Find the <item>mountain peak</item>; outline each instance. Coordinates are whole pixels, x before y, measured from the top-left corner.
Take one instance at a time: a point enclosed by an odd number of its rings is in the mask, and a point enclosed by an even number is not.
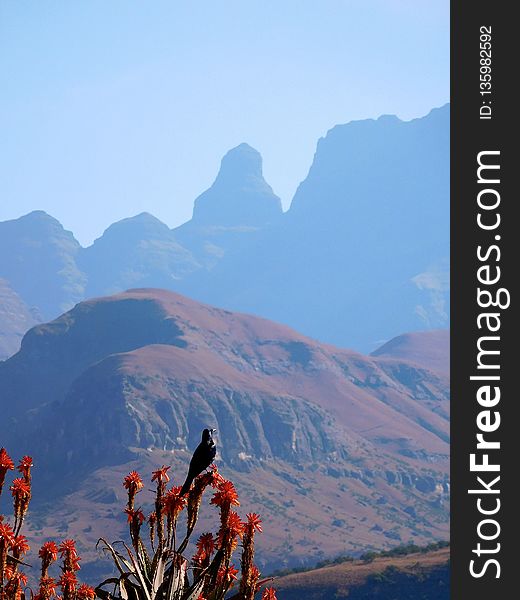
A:
[[[259,152],[246,143],[242,143],[228,151],[222,160],[219,172],[212,186],[195,200],[193,215],[193,220],[196,224],[226,226],[262,226],[273,221],[282,213],[281,202],[264,178],[262,171],[262,158]]]
[[[257,177],[263,179],[262,168],[262,156],[258,151],[246,143],[243,143],[233,148],[226,153],[222,160],[218,178],[222,178],[253,177]]]
[[[112,224],[104,231],[103,235],[94,242],[94,246],[115,239],[121,241],[137,240],[146,239],[150,237],[159,238],[171,238],[171,232],[167,225],[151,214],[147,212],[142,212],[134,216],[123,219]]]
[[[14,219],[1,223],[2,228],[6,230],[18,230],[22,229],[36,235],[41,235],[51,231],[62,232],[67,236],[72,238],[73,237],[71,233],[66,231],[60,222],[54,217],[42,210],[34,210],[16,219]]]

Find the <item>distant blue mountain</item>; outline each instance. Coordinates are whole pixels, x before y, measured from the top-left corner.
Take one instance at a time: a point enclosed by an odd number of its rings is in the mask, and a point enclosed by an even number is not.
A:
[[[245,143],[227,152],[213,185],[195,200],[193,219],[173,231],[147,212],[114,224],[89,248],[81,248],[70,232],[66,232],[56,220],[40,211],[0,224],[0,274],[27,305],[37,307],[45,318],[55,317],[82,298],[113,293],[131,287],[164,287],[225,308],[248,312],[286,323],[315,338],[367,352],[402,332],[447,327],[449,318],[449,108],[448,104],[419,119],[403,122],[393,115],[335,126],[319,141],[310,171],[299,187],[288,212],[282,213],[280,201],[263,177],[261,155]]]
[[[407,122],[388,116],[336,126],[319,142],[309,174],[299,187],[288,212],[272,226],[253,238],[247,247],[228,252],[209,274],[194,273],[178,285],[184,293],[214,304],[262,315],[288,324],[322,340],[367,351],[373,350],[380,342],[406,331],[448,326],[449,315],[449,109],[447,105],[422,118]]]

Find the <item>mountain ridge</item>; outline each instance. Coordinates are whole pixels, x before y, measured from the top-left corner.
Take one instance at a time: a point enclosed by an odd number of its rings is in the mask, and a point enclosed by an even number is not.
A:
[[[163,287],[224,308],[257,314],[292,326],[314,337],[367,352],[404,331],[447,327],[449,318],[449,238],[449,105],[409,122],[387,117],[335,126],[319,141],[309,173],[298,188],[289,210],[283,214],[279,199],[263,177],[260,153],[244,143],[226,153],[214,183],[196,199],[193,219],[173,230],[146,212],[111,225],[91,246],[84,248],[51,217],[40,211],[0,225],[0,274],[28,306],[36,306],[46,319],[53,318],[86,297],[110,294],[134,287]]]

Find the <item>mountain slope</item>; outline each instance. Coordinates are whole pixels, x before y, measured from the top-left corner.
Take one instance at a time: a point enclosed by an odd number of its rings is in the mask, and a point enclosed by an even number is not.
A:
[[[357,561],[328,566],[282,577],[275,580],[275,585],[281,598],[285,600],[328,600],[332,598],[354,600],[385,600],[396,598],[400,600],[415,600],[420,597],[430,600],[450,600],[450,571],[449,564],[450,556],[449,548],[426,553],[415,553],[403,557],[377,558],[371,562]]]
[[[408,333],[395,337],[373,352],[370,356],[395,358],[413,362],[431,370],[445,374],[449,374],[450,360],[450,334],[449,330],[433,330],[429,331],[415,332]]]
[[[262,512],[269,532],[259,546],[264,566],[284,549],[293,548],[286,561],[297,564],[311,553],[323,556],[361,548],[385,546],[412,539],[422,542],[447,535],[449,401],[447,377],[398,359],[368,357],[314,341],[284,326],[259,318],[218,309],[163,290],[132,290],[118,295],[84,302],[53,322],[35,327],[25,336],[20,352],[0,366],[1,438],[12,454],[33,453],[38,464],[34,498],[45,502],[38,508],[39,535],[50,535],[64,525],[63,513],[85,511],[85,515],[66,525],[68,536],[79,532],[90,544],[109,527],[113,537],[120,535],[125,523],[115,519],[110,526],[102,515],[116,514],[122,497],[121,478],[133,467],[147,473],[159,464],[172,464],[176,483],[181,480],[202,428],[209,425],[217,427],[220,470],[236,482],[245,506]],[[56,508],[52,514],[46,509],[46,501]],[[339,535],[330,536],[331,526]]]
[[[78,267],[87,275],[88,281],[85,292],[86,297],[114,293],[131,287],[148,286],[170,288],[175,286],[175,281],[201,267],[188,250],[181,245],[168,227],[158,219],[148,213],[142,213],[133,217],[122,220],[113,224],[89,247],[81,250],[78,256]]]
[[[10,287],[17,293],[28,306],[36,307],[45,319],[52,318],[71,307],[84,297],[85,275],[77,268],[76,259],[80,246],[71,232],[65,230],[57,220],[42,211],[35,211],[15,220],[0,222],[0,276],[9,282]]]

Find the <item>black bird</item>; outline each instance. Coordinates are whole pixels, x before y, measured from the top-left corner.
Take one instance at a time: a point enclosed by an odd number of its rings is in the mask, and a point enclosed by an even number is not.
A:
[[[181,497],[188,492],[194,479],[203,471],[211,465],[216,455],[216,445],[211,435],[217,430],[205,428],[202,433],[202,440],[195,450],[190,462],[188,473],[185,481],[180,492]]]

